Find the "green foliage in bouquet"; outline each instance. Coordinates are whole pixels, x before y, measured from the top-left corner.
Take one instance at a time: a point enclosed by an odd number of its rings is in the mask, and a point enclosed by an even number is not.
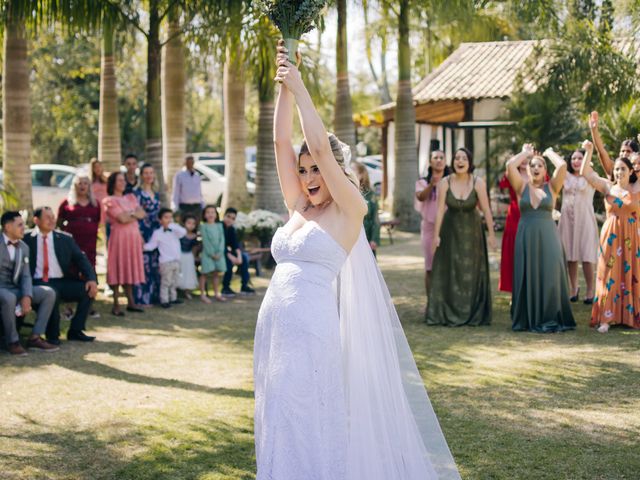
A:
[[[326,0],[260,0],[259,3],[262,9],[269,18],[278,28],[285,39],[300,39],[303,34],[311,31],[322,10],[326,5]]]

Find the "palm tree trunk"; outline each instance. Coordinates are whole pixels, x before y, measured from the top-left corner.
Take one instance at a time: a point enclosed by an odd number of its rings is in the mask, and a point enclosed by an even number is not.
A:
[[[350,148],[355,159],[355,146],[356,140],[355,127],[353,121],[352,103],[350,93],[348,71],[347,38],[347,7],[346,0],[337,0],[338,22],[336,52],[337,82],[335,107],[334,114],[334,125],[335,133],[340,140],[348,144]]]
[[[259,209],[263,209],[282,214],[286,213],[286,209],[279,182],[276,172],[276,165],[274,148],[273,143],[273,128],[274,106],[273,96],[270,98],[260,99],[259,108],[258,130],[257,139],[257,159],[255,208]]]
[[[162,112],[163,156],[164,181],[166,190],[170,192],[173,178],[183,165],[186,151],[185,102],[185,88],[186,80],[184,50],[181,37],[179,35],[180,29],[178,9],[173,8],[169,15],[169,21],[168,34],[170,39],[164,48],[162,62]]]
[[[245,150],[247,134],[247,128],[245,116],[245,74],[242,60],[242,50],[238,41],[233,50],[227,47],[223,79],[225,147],[225,156],[226,160],[225,175],[227,180],[223,200],[223,208],[232,207],[242,210],[250,208],[250,201],[246,186]]]
[[[154,167],[158,179],[163,179],[162,128],[161,101],[161,56],[160,27],[159,0],[149,0],[149,24],[147,70],[147,90],[146,135],[145,155],[146,161]],[[164,186],[164,182],[160,181],[159,186],[160,199],[163,205],[167,204]]]
[[[104,164],[105,170],[110,172],[117,171],[121,163],[121,144],[119,124],[114,52],[114,31],[111,22],[105,22],[103,32],[101,63],[100,94],[99,125],[98,150],[98,157]]]
[[[31,111],[29,93],[29,73],[26,30],[23,22],[12,18],[9,11],[9,17],[5,26],[4,34],[3,73],[2,81],[3,115],[3,150],[4,190],[13,189],[18,199],[18,205],[20,209],[32,210],[32,186],[30,169],[31,157]]]
[[[396,122],[395,139],[395,172],[392,202],[392,212],[395,218],[400,220],[400,229],[411,231],[418,231],[418,219],[413,207],[414,183],[418,176],[418,160],[415,133],[415,113],[411,85],[411,68],[409,38],[409,0],[400,0],[398,55],[399,78],[395,117]]]

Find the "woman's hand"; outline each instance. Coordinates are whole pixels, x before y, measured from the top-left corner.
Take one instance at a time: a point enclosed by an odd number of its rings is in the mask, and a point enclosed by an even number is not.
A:
[[[599,125],[599,115],[597,111],[592,111],[590,115],[589,121],[589,125],[590,129],[597,129]]]
[[[433,238],[432,247],[432,252],[434,255],[437,249],[440,245],[441,240],[439,236],[437,236]]]
[[[587,152],[593,153],[594,146],[592,142],[588,140],[584,140],[582,144],[582,148]]]
[[[218,254],[212,254],[211,256],[215,261],[216,259],[216,261],[220,259],[220,255]]]
[[[535,151],[533,144],[527,143],[523,144],[522,151],[525,155],[526,155],[527,159],[531,159],[534,155]]]
[[[289,61],[287,53],[287,49],[283,46],[278,46],[278,53],[276,58],[277,68],[275,81],[284,84],[295,96],[304,86],[298,68]],[[297,53],[298,59],[300,55]]]

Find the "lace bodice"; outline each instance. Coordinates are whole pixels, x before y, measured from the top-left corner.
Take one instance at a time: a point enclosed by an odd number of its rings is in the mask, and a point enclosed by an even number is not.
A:
[[[343,247],[328,233],[321,228],[316,222],[309,221],[293,233],[289,233],[281,227],[276,232],[272,240],[271,251],[279,267],[290,264],[300,271],[304,278],[315,283],[329,283],[333,281],[339,272],[347,256]]]

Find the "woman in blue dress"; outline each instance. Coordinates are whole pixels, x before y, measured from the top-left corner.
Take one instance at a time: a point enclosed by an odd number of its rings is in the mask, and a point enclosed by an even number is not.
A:
[[[154,230],[160,227],[158,213],[161,207],[159,196],[154,187],[156,178],[153,166],[147,163],[141,167],[139,176],[140,180],[139,186],[133,191],[140,205],[146,211],[146,216],[141,220],[139,220],[139,227],[145,243],[148,242]],[[134,295],[135,303],[141,305],[151,305],[159,302],[159,288],[160,284],[159,263],[159,255],[157,250],[149,252],[144,252],[144,256],[145,284],[134,285]]]

